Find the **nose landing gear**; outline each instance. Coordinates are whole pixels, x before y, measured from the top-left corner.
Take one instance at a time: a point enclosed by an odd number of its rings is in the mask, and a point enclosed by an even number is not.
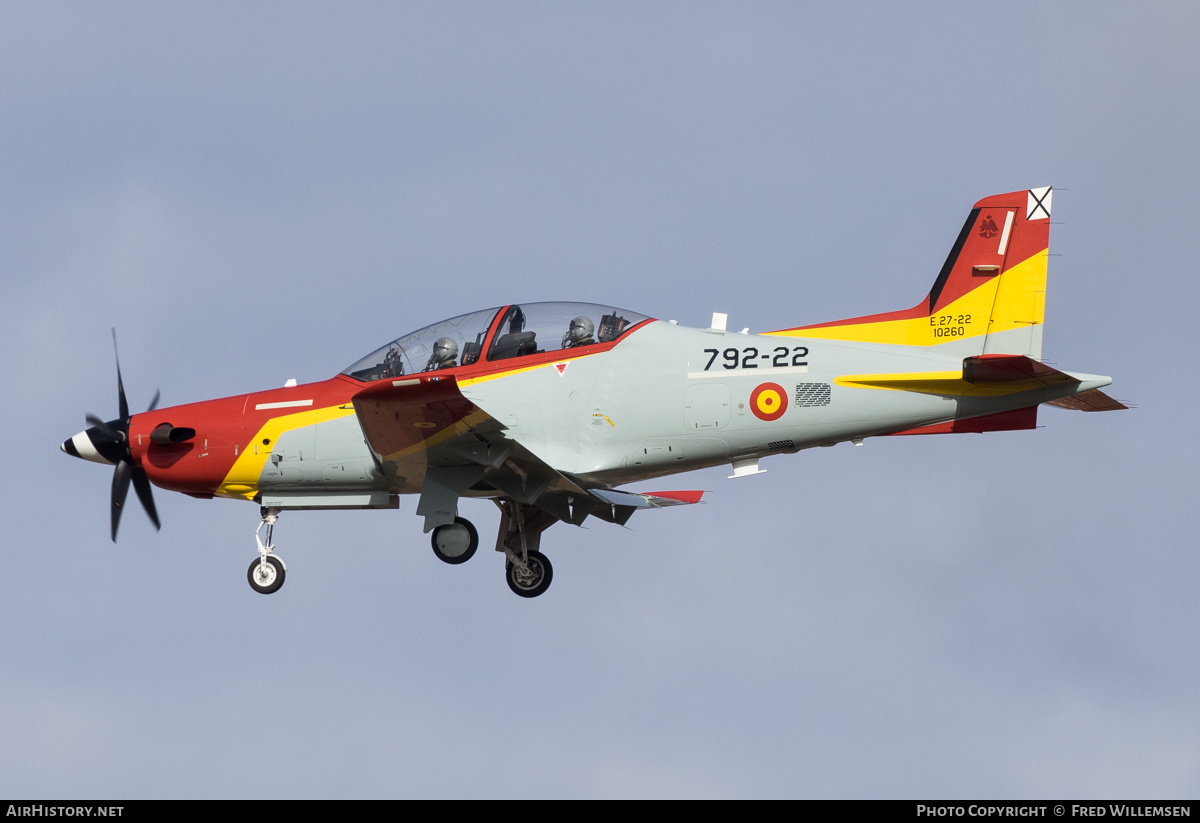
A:
[[[247,575],[250,586],[257,592],[264,594],[274,593],[282,587],[286,576],[286,567],[283,561],[273,554],[274,546],[271,541],[274,527],[281,509],[261,507],[262,519],[255,533],[256,541],[260,557],[251,563]],[[267,528],[265,545],[259,535],[265,525]]]

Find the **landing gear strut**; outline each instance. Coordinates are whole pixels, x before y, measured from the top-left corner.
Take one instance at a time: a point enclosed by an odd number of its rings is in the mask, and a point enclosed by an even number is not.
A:
[[[525,508],[521,503],[507,499],[494,501],[503,511],[497,543],[497,550],[504,552],[506,559],[506,579],[511,590],[519,596],[529,598],[537,597],[547,590],[552,580],[553,572],[549,559],[539,552],[541,532],[557,521],[553,516],[537,510],[527,518]]]
[[[247,573],[249,585],[256,591],[262,594],[270,594],[279,590],[285,581],[286,567],[282,560],[273,554],[274,546],[271,541],[274,527],[281,509],[261,507],[262,519],[255,533],[255,537],[260,557],[252,562]],[[263,526],[267,527],[265,544],[259,536]]]

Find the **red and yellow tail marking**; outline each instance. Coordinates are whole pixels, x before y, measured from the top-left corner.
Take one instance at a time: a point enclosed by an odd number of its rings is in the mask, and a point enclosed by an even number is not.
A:
[[[913,308],[766,333],[771,335],[875,344],[926,347],[1043,324],[1049,232],[1050,187],[992,196],[979,201],[972,209],[926,299]],[[1029,336],[1027,345],[1021,345],[1021,336],[1008,335],[1004,343],[1036,357],[1040,352],[1040,336]]]
[[[1044,250],[1000,274],[985,278],[977,287],[934,314],[894,319],[800,328],[765,333],[769,335],[893,345],[927,346],[1044,323],[1044,311],[1048,253]]]

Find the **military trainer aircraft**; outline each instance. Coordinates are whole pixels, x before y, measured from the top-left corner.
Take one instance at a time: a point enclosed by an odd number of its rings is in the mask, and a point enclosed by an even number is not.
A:
[[[462,497],[489,498],[502,510],[496,550],[505,556],[508,586],[521,597],[538,597],[551,584],[552,566],[541,550],[542,532],[558,521],[580,526],[589,516],[622,525],[639,509],[697,503],[701,491],[632,492],[617,486],[728,463],[735,478],[756,474],[764,457],[869,437],[1033,429],[1040,403],[1091,412],[1127,408],[1100,391],[1111,378],[1059,370],[1041,362],[1052,189],[1045,187],[987,197],[973,206],[927,297],[914,308],[756,334],[729,332],[724,314],[714,314],[710,328],[689,328],[607,305],[564,303],[513,304],[456,317],[397,338],[326,381],[165,408],[130,414],[117,362],[119,417],[108,422],[88,415],[89,428],[61,444],[67,454],[115,466],[110,497],[113,541],[130,483],[157,528],[151,484],[200,498],[224,497],[256,502],[261,514],[248,580],[255,591],[270,594],[283,585],[286,568],[272,544],[273,527],[284,510],[398,508],[399,495],[418,495],[416,507],[437,558],[454,565],[470,559],[478,546],[477,529],[457,512]]]

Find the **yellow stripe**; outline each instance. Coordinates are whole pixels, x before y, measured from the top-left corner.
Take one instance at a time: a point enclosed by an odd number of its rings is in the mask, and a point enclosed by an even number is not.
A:
[[[996,277],[992,277],[933,316],[805,329],[793,329],[764,333],[768,335],[896,345],[929,346],[1043,323],[1048,251],[1042,250]]]
[[[424,440],[411,446],[384,456],[383,459],[390,462],[398,462],[402,459],[427,449],[452,437],[465,432],[491,418],[486,412],[477,409],[465,417]]]
[[[552,367],[552,363],[546,363],[505,371],[483,375],[477,377],[462,379],[458,381],[458,386],[467,386],[482,383],[541,368]]]
[[[344,406],[335,406],[316,409],[271,418],[259,429],[246,448],[238,457],[233,466],[215,492],[216,496],[252,500],[258,491],[258,482],[264,466],[272,451],[271,446],[262,446],[264,437],[274,444],[283,433],[354,414],[353,408],[348,404]]]

